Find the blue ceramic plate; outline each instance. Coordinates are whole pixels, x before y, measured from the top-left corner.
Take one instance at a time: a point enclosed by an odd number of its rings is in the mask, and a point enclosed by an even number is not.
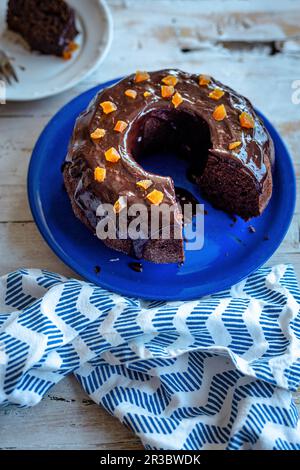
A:
[[[28,187],[29,201],[34,219],[43,237],[56,254],[69,266],[87,280],[122,294],[148,299],[182,300],[193,299],[225,289],[243,279],[267,261],[278,247],[285,236],[293,215],[296,195],[295,184],[295,177],[290,157],[280,136],[267,119],[263,119],[274,141],[276,149],[276,161],[273,196],[267,208],[261,217],[245,222],[239,218],[234,224],[229,216],[223,212],[215,209],[206,201],[205,232],[204,247],[199,251],[187,251],[185,264],[181,267],[174,265],[156,265],[149,262],[143,262],[143,272],[139,273],[132,270],[128,265],[133,259],[108,248],[100,241],[74,216],[69,199],[63,187],[61,168],[76,118],[99,90],[114,83],[114,81],[96,87],[84,93],[73,100],[54,116],[41,135],[35,147],[31,160],[28,177]],[[149,170],[165,175],[171,174],[177,186],[187,189],[202,203],[197,188],[185,178],[185,163],[172,157],[171,161],[167,158],[144,159],[142,163]],[[255,229],[255,233],[248,232],[250,223]],[[101,273],[95,273],[95,266],[101,267]]]

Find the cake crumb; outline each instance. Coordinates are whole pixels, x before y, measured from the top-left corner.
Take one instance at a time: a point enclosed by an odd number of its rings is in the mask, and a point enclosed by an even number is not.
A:
[[[132,262],[128,264],[129,266],[133,271],[141,273],[143,271],[143,267],[142,263],[136,262]]]

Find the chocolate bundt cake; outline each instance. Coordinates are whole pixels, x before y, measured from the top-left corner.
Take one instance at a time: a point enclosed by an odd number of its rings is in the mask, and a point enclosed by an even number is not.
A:
[[[8,28],[20,34],[26,41],[29,45],[31,49],[39,51],[43,54],[51,54],[68,58],[72,51],[73,41],[78,33],[75,24],[75,12],[64,0],[9,0],[8,4],[7,19]]]
[[[128,207],[137,202],[146,205],[149,211],[153,205],[158,206],[162,203],[175,206],[174,216],[171,222],[172,228],[182,230],[181,208],[177,201],[172,179],[147,172],[138,163],[140,156],[148,152],[171,150],[177,152],[189,162],[195,181],[204,197],[215,206],[229,213],[238,215],[246,220],[260,215],[267,205],[272,193],[272,165],[274,158],[273,143],[266,129],[249,101],[228,87],[208,76],[193,75],[176,70],[163,70],[151,73],[139,72],[100,92],[91,103],[86,111],[77,119],[63,171],[65,184],[75,215],[95,233],[98,220],[96,213],[97,207],[104,203],[114,204],[117,212],[122,210],[122,198],[126,196]],[[184,258],[182,237],[175,239],[171,233],[170,239],[153,239],[149,234],[140,240],[126,239],[107,239],[103,242],[113,249],[158,263],[182,262]]]

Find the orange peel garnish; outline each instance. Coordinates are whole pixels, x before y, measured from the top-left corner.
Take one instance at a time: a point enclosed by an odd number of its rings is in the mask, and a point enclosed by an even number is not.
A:
[[[115,202],[114,207],[114,211],[117,215],[118,214],[127,206],[126,198],[124,196],[120,196],[118,200]]]
[[[154,205],[159,205],[162,201],[164,197],[164,195],[162,192],[155,189],[146,196],[149,201]]]
[[[68,44],[68,45],[67,49],[72,52],[73,52],[79,49],[79,45],[76,43],[72,41]]]
[[[79,45],[73,41],[68,44],[63,52],[63,54],[62,56],[64,60],[70,60],[72,57],[72,53],[76,51],[79,47]]]
[[[117,122],[114,128],[114,129],[116,132],[123,133],[126,128],[127,128],[128,124],[127,122],[121,120],[117,121]]]
[[[224,120],[227,116],[227,114],[225,106],[223,104],[216,107],[213,112],[213,117],[216,121],[220,121]]]
[[[254,128],[255,124],[254,120],[252,116],[246,112],[242,112],[239,117],[240,123],[242,127],[247,128],[249,129]]]
[[[65,61],[66,59],[66,61],[71,59],[72,57],[72,52],[70,50],[66,50],[64,51],[62,56]]]
[[[137,71],[135,77],[134,81],[137,83],[149,80],[150,78],[150,74],[144,71]]]
[[[125,92],[125,95],[130,98],[132,99],[136,99],[137,95],[137,92],[136,91],[131,89],[127,89]]]
[[[168,98],[172,96],[174,94],[175,90],[173,86],[163,85],[161,87],[161,96],[164,98]]]
[[[172,98],[172,102],[175,108],[177,108],[183,101],[183,99],[180,93],[176,92],[173,96]]]
[[[109,101],[105,101],[99,104],[102,108],[104,113],[107,114],[108,114],[117,110],[117,107],[113,102]]]
[[[107,161],[114,163],[118,162],[120,159],[121,158],[117,150],[113,147],[112,147],[105,152],[105,157]]]
[[[154,183],[150,180],[141,180],[136,183],[137,186],[142,188],[146,190]]]
[[[98,128],[90,134],[90,136],[93,140],[97,140],[103,138],[105,136],[106,132],[106,130],[101,128]]]
[[[206,86],[211,82],[211,78],[205,75],[200,75],[199,78],[199,85],[202,86]]]
[[[178,78],[173,75],[168,75],[162,79],[162,82],[166,85],[175,87],[178,82]]]
[[[208,96],[212,99],[217,101],[218,100],[223,97],[224,93],[225,94],[224,90],[223,90],[219,88],[215,88],[214,90],[210,92]]]
[[[94,171],[94,179],[98,182],[103,182],[105,180],[106,176],[106,168],[96,167]]]
[[[228,150],[233,150],[241,145],[243,143],[240,141],[236,141],[229,143],[228,147],[230,149]]]

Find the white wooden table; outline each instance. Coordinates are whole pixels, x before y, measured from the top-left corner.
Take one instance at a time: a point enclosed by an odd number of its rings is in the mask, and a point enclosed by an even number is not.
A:
[[[69,276],[76,276],[51,251],[41,237],[32,219],[26,196],[26,173],[32,149],[37,138],[45,125],[58,109],[76,95],[101,82],[133,72],[138,68],[152,70],[167,67],[176,67],[184,70],[211,74],[249,97],[258,108],[275,124],[287,143],[293,157],[299,185],[300,169],[300,106],[292,103],[292,82],[300,79],[300,0],[286,0],[282,2],[271,0],[241,0],[237,1],[189,0],[109,0],[115,24],[115,33],[112,48],[105,62],[95,74],[74,89],[57,97],[34,103],[0,105],[0,275],[23,266],[45,268]],[[8,449],[141,449],[139,441],[116,420],[90,401],[80,388],[74,378],[70,377],[51,390],[40,404],[33,409],[21,409],[11,408],[0,411],[0,448]],[[297,208],[288,235],[269,263],[289,262],[294,265],[300,280],[300,245],[299,198]]]

